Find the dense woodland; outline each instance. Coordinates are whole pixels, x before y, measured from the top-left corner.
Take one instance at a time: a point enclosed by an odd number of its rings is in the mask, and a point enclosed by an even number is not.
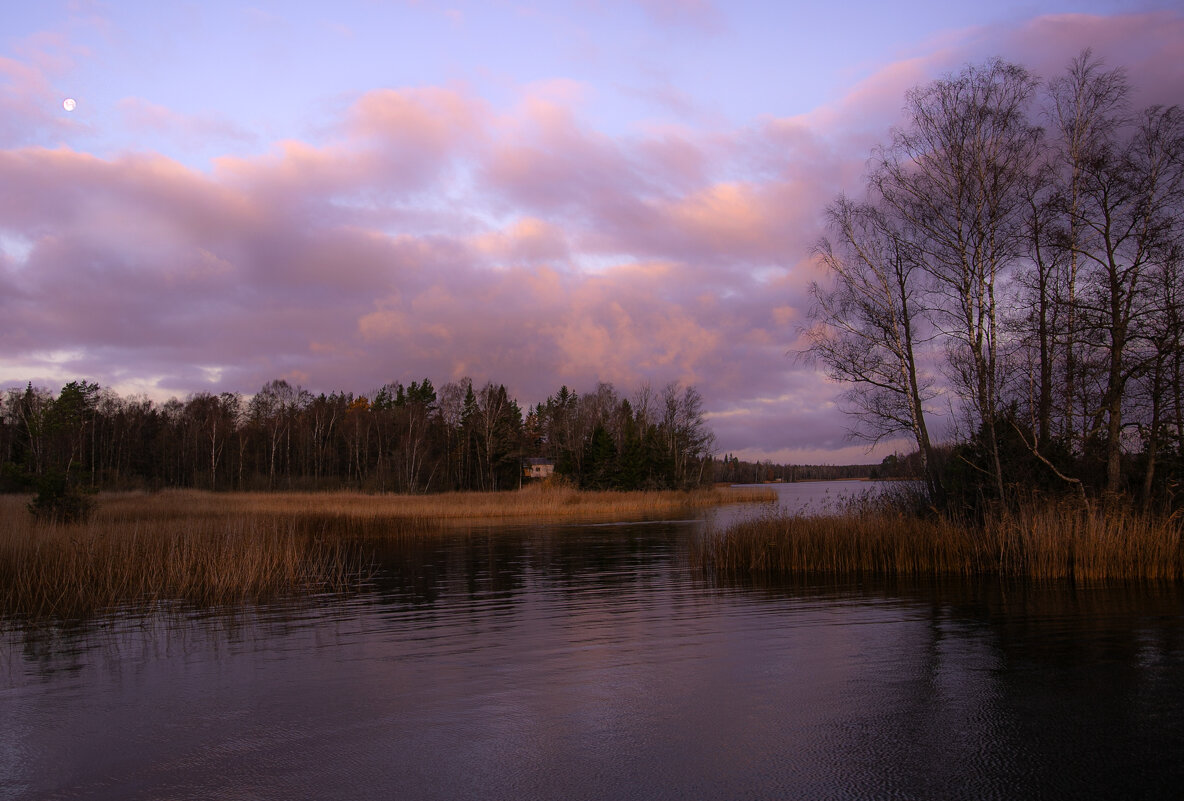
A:
[[[1092,498],[1128,498],[1147,506],[1179,506],[1184,458],[1184,113],[1177,107],[1134,108],[1127,74],[1104,64],[1085,51],[1052,80],[1042,81],[1020,66],[993,60],[914,90],[905,98],[905,122],[871,155],[864,199],[840,197],[827,208],[828,236],[816,248],[833,279],[814,286],[809,355],[849,388],[844,397],[859,436],[872,441],[906,435],[913,440],[932,501],[957,507],[1012,498],[1033,490]],[[953,446],[938,447],[929,431],[938,414],[957,426]]]
[[[113,489],[181,487],[227,490],[355,488],[366,491],[421,492],[455,490],[499,490],[520,487],[522,458],[552,458],[558,474],[578,487],[595,489],[682,488],[712,481],[711,434],[705,424],[700,394],[693,388],[672,384],[657,392],[645,386],[629,399],[620,397],[611,385],[601,384],[595,392],[579,396],[565,387],[525,413],[503,386],[490,383],[478,389],[468,379],[435,388],[428,381],[388,384],[365,396],[342,392],[314,395],[282,380],[271,381],[252,396],[201,393],[159,404],[142,397],[125,398],[86,380],[69,382],[58,394],[29,385],[5,392],[0,411],[0,489],[24,492],[54,480],[73,487]]]

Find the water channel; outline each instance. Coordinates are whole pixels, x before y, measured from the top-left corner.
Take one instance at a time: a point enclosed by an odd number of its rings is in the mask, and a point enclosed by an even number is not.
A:
[[[1175,798],[1184,782],[1184,600],[1177,587],[1008,587],[995,583],[788,582],[772,586],[731,586],[704,575],[690,562],[690,544],[720,522],[683,521],[479,529],[389,550],[371,588],[351,596],[155,616],[123,614],[72,626],[0,627],[0,799],[570,799]],[[784,505],[801,506],[843,488],[782,488]]]

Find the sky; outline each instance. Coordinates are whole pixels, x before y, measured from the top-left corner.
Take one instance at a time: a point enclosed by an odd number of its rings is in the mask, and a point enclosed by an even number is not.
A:
[[[838,193],[860,194],[868,155],[899,121],[906,90],[996,55],[1051,78],[1085,47],[1129,74],[1138,105],[1184,103],[1184,12],[1176,2],[820,3],[689,0],[596,0],[448,3],[406,0],[303,2],[0,0],[0,387],[50,387],[81,378],[154,399],[228,390],[249,394],[276,377],[316,392],[368,393],[392,380],[501,382],[525,407],[564,386],[585,393],[604,380],[627,397],[642,384],[692,383],[702,394],[718,452],[784,463],[872,462],[906,443],[887,443],[872,451],[848,437],[837,386],[796,356],[808,315],[810,281],[825,279],[809,251],[822,233],[821,212]]]

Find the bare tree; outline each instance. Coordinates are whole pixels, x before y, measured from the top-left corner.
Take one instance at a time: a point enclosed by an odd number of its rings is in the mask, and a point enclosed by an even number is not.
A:
[[[1128,86],[1125,74],[1121,69],[1105,70],[1102,62],[1087,49],[1071,61],[1065,74],[1049,82],[1047,115],[1054,133],[1051,149],[1053,204],[1058,209],[1063,228],[1060,234],[1061,248],[1066,254],[1062,274],[1057,282],[1059,292],[1058,307],[1065,312],[1059,328],[1064,350],[1062,408],[1062,435],[1071,442],[1085,433],[1087,425],[1085,374],[1080,363],[1080,322],[1078,318],[1078,297],[1081,263],[1079,248],[1085,236],[1082,220],[1086,203],[1083,196],[1090,167],[1112,146],[1125,114]],[[1079,411],[1082,423],[1076,424]]]
[[[1023,256],[1028,177],[1039,155],[1040,131],[1028,121],[1026,111],[1037,81],[1022,67],[994,60],[981,67],[967,66],[962,72],[908,93],[906,108],[909,125],[894,132],[892,144],[881,151],[871,182],[889,208],[900,218],[911,245],[933,280],[939,301],[932,306],[934,319],[951,340],[951,356],[967,368],[952,375],[967,378],[964,394],[974,410],[991,459],[990,470],[998,496],[1003,497],[1003,475],[996,424],[999,413],[999,354],[1001,335],[997,288],[1002,275]]]
[[[193,465],[194,475],[194,486],[198,484],[198,469],[203,462],[208,464],[210,489],[217,489],[218,469],[226,442],[238,427],[242,410],[241,397],[236,393],[224,392],[218,395],[203,392],[191,395],[185,402],[185,417],[187,424],[191,426],[195,449],[195,457]]]
[[[662,395],[663,418],[661,428],[666,438],[669,455],[674,465],[674,478],[676,483],[683,486],[700,484],[705,466],[714,444],[714,436],[706,426],[701,395],[693,386],[682,387],[677,383],[670,383],[664,389]],[[697,466],[696,475],[692,476],[690,470]]]
[[[813,326],[805,332],[810,344],[805,355],[824,365],[830,378],[850,385],[843,395],[856,422],[852,434],[875,443],[905,431],[912,436],[920,453],[931,499],[937,500],[942,494],[925,417],[925,403],[934,397],[933,380],[918,369],[918,324],[922,310],[917,297],[922,273],[915,251],[881,208],[840,197],[826,209],[828,226],[833,238],[822,238],[814,250],[831,272],[831,285],[811,284]]]
[[[1085,345],[1098,352],[1103,369],[1100,402],[1091,412],[1088,436],[1105,440],[1106,490],[1114,494],[1122,488],[1122,441],[1127,384],[1150,365],[1136,354],[1135,344],[1156,332],[1140,333],[1155,321],[1154,271],[1170,259],[1179,242],[1181,199],[1184,188],[1184,115],[1178,107],[1151,107],[1136,118],[1127,136],[1096,143],[1091,156],[1083,165],[1078,202],[1071,221],[1077,233],[1067,244],[1082,263],[1079,279],[1085,284],[1074,304]]]

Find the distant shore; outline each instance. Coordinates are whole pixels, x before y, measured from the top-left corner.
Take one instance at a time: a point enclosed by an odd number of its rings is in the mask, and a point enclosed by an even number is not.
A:
[[[765,486],[785,484],[824,483],[857,482],[896,481],[909,480],[913,479],[855,477],[853,478],[813,478],[789,480],[777,479],[759,482],[739,483],[720,483],[715,486],[728,487],[748,487]]]

